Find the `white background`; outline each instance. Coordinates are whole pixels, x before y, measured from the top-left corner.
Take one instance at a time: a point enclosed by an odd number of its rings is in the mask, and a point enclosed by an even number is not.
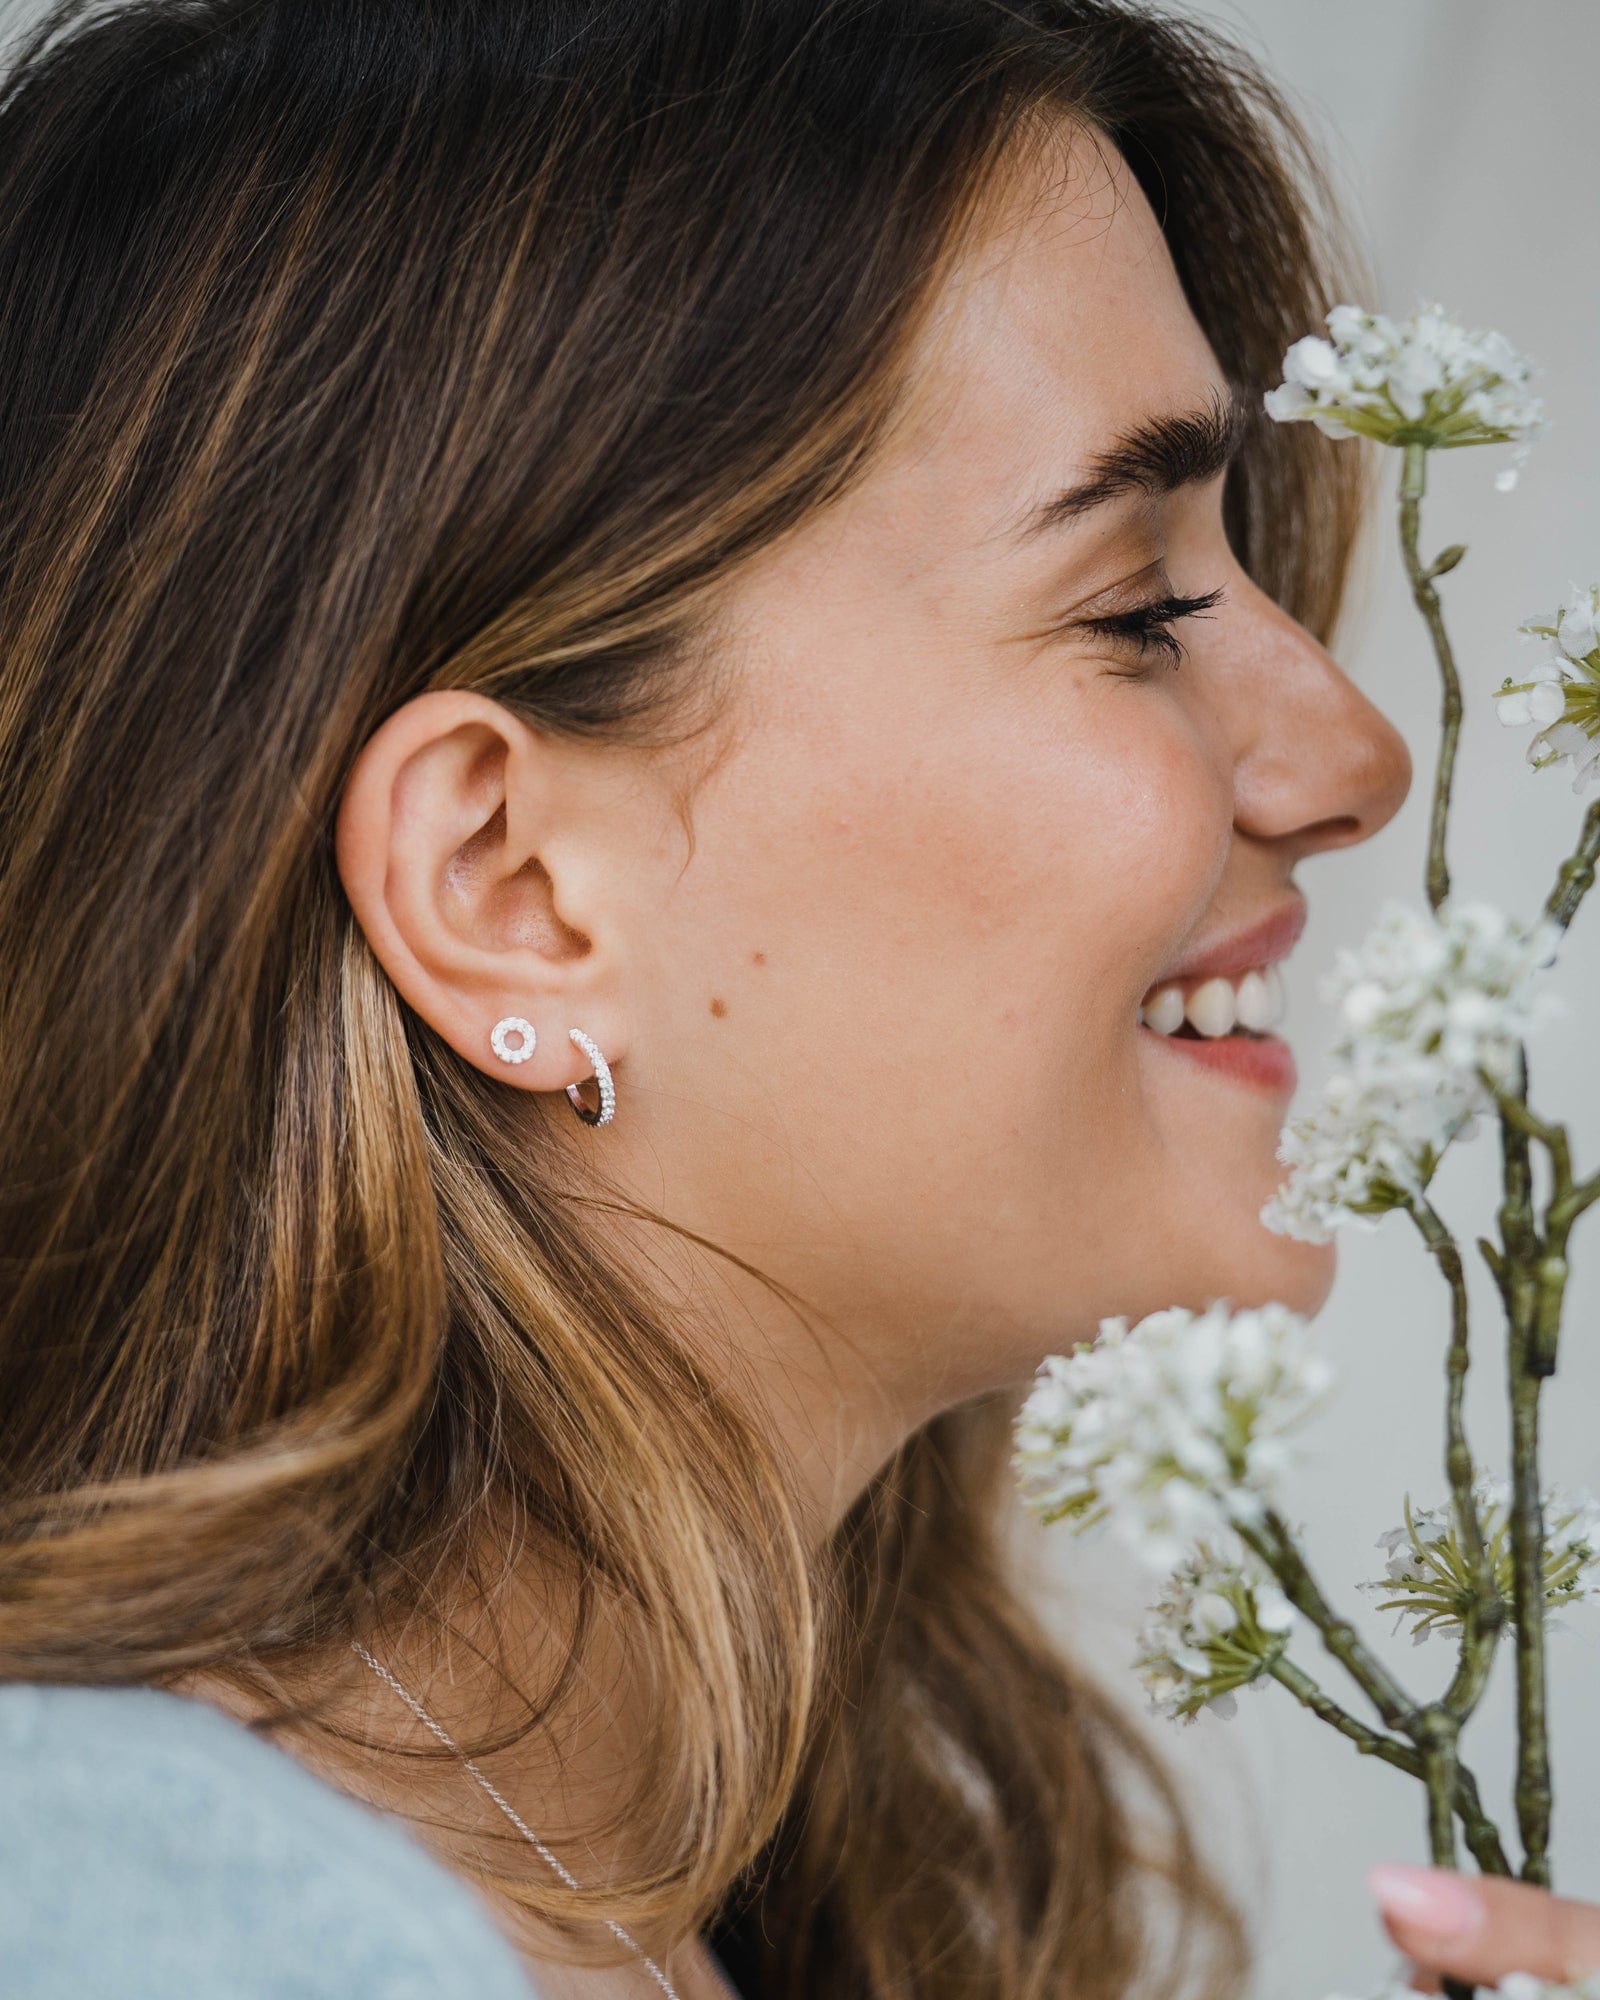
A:
[[[1520,761],[1525,733],[1500,730],[1486,695],[1521,655],[1512,628],[1575,582],[1600,577],[1600,230],[1595,223],[1600,170],[1600,6],[1577,0],[1232,0],[1210,14],[1263,56],[1322,134],[1372,250],[1383,307],[1402,312],[1427,293],[1476,324],[1497,326],[1541,363],[1551,426],[1512,495],[1493,491],[1503,453],[1461,453],[1433,462],[1424,546],[1464,539],[1472,553],[1444,587],[1468,699],[1451,857],[1457,892],[1533,910],[1582,812],[1563,773],[1534,777]],[[1244,1696],[1235,1721],[1151,1726],[1196,1791],[1207,1843],[1256,1912],[1263,1948],[1257,2000],[1317,2000],[1328,1991],[1362,1992],[1393,1965],[1363,1889],[1363,1865],[1379,1858],[1425,1859],[1419,1787],[1355,1751],[1274,1687]],[[1378,1233],[1345,1238],[1339,1283],[1318,1325],[1343,1387],[1310,1441],[1314,1456],[1292,1496],[1326,1587],[1359,1610],[1371,1638],[1420,1692],[1442,1686],[1450,1661],[1441,1642],[1414,1650],[1348,1590],[1382,1566],[1373,1538],[1400,1518],[1400,1492],[1439,1498],[1445,1288],[1405,1223],[1391,1218]],[[1314,858],[1298,872],[1312,915],[1287,977],[1304,1104],[1322,1076],[1327,1023],[1315,987],[1337,944],[1358,941],[1382,897],[1397,890],[1418,901],[1436,731],[1437,687],[1422,632],[1402,586],[1386,507],[1340,653],[1351,673],[1408,735],[1418,767],[1411,800],[1392,825],[1364,848]],[[1600,1612],[1551,1639],[1553,1725],[1558,1752],[1553,1848],[1558,1888],[1600,1898]],[[1544,1398],[1547,1475],[1600,1485],[1600,1331],[1596,1325],[1599,1220],[1580,1226],[1561,1365]],[[1600,1165],[1595,997],[1600,969],[1600,891],[1566,949],[1564,986],[1573,1012],[1533,1049],[1534,1103],[1576,1123],[1580,1170]],[[1140,1594],[1099,1547],[1056,1533],[1074,1642],[1121,1689]],[[1494,1470],[1505,1469],[1495,1296],[1480,1266],[1473,1271],[1479,1340],[1468,1405],[1473,1443]],[[1488,1130],[1448,1161],[1436,1185],[1437,1202],[1465,1240],[1490,1227],[1495,1149]],[[1467,1743],[1492,1808],[1510,1836],[1508,1650]],[[0,10],[7,31],[39,10],[27,0]]]

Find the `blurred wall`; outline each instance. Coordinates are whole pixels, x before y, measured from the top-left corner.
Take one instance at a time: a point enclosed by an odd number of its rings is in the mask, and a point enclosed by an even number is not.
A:
[[[1427,548],[1463,539],[1472,553],[1443,587],[1468,699],[1450,857],[1457,891],[1531,912],[1575,834],[1582,808],[1562,775],[1533,776],[1520,761],[1526,733],[1500,730],[1486,695],[1520,656],[1515,623],[1600,572],[1600,129],[1592,86],[1600,67],[1600,6],[1579,0],[1232,0],[1208,17],[1247,42],[1290,89],[1325,143],[1374,254],[1382,306],[1402,312],[1426,293],[1475,323],[1497,326],[1541,362],[1551,425],[1512,495],[1493,490],[1502,452],[1462,453],[1435,462],[1423,524]],[[1362,1887],[1364,1864],[1381,1858],[1426,1859],[1419,1787],[1356,1753],[1274,1687],[1244,1696],[1236,1720],[1149,1726],[1195,1790],[1210,1846],[1255,1910],[1264,1951],[1255,2000],[1305,2000],[1363,1991],[1395,1964]],[[1441,1496],[1443,1285],[1406,1224],[1391,1218],[1378,1233],[1345,1237],[1339,1282],[1319,1327],[1343,1380],[1293,1497],[1323,1582],[1362,1615],[1370,1638],[1421,1693],[1449,1677],[1446,1648],[1393,1640],[1348,1586],[1382,1571],[1374,1537],[1401,1518],[1400,1495]],[[1287,974],[1305,1104],[1321,1079],[1327,1027],[1315,987],[1337,944],[1358,941],[1382,897],[1397,891],[1420,903],[1426,815],[1436,737],[1437,684],[1420,625],[1403,590],[1387,506],[1340,653],[1351,673],[1408,735],[1418,766],[1412,797],[1395,821],[1364,848],[1313,858],[1298,871],[1312,918]],[[1551,1639],[1552,1716],[1558,1755],[1553,1851],[1558,1888],[1600,1897],[1600,1612]],[[1544,1395],[1547,1476],[1600,1485],[1600,1220],[1580,1227],[1561,1368]],[[1564,963],[1572,1013],[1533,1050],[1535,1104],[1576,1120],[1580,1171],[1600,1165],[1600,1038],[1593,1029],[1600,976],[1600,891],[1576,924]],[[1141,1594],[1103,1547],[1062,1536],[1054,1546],[1073,1641],[1121,1687]],[[1472,1270],[1478,1347],[1467,1412],[1475,1449],[1496,1470],[1506,1469],[1495,1296],[1484,1272]],[[1449,1160],[1436,1185],[1438,1204],[1466,1241],[1491,1225],[1494,1137],[1484,1133]],[[1492,1807],[1510,1835],[1508,1652],[1467,1745]],[[43,11],[33,0],[0,10],[5,33]]]

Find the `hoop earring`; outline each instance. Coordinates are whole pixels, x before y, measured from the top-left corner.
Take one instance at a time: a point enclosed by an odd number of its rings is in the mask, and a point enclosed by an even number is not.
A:
[[[604,1056],[593,1040],[580,1029],[569,1029],[569,1037],[590,1058],[600,1095],[600,1109],[596,1112],[588,1110],[581,1101],[578,1084],[568,1084],[566,1092],[580,1120],[589,1125],[602,1126],[612,1119],[615,1107],[615,1090],[611,1070]]]
[[[501,1019],[492,1030],[490,1039],[496,1054],[507,1063],[518,1064],[527,1060],[533,1054],[537,1041],[536,1031],[531,1023],[522,1017],[508,1016]],[[515,1032],[521,1036],[520,1045],[514,1048],[508,1045],[507,1036]]]

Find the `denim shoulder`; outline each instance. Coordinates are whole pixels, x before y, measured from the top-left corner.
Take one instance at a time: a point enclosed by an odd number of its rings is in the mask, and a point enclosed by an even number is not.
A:
[[[515,1954],[472,1892],[391,1820],[322,1781],[282,1750],[202,1701],[147,1687],[93,1688],[14,1683],[0,1686],[0,1990],[8,2000],[437,2000],[538,2000]]]

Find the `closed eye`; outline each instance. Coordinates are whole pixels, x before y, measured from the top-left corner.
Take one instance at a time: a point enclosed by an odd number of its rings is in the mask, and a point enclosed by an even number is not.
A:
[[[1181,619],[1204,614],[1220,602],[1226,592],[1220,586],[1202,595],[1180,596],[1169,593],[1130,609],[1081,621],[1089,630],[1132,646],[1141,658],[1158,651],[1176,667],[1185,659],[1185,648],[1171,627]]]

